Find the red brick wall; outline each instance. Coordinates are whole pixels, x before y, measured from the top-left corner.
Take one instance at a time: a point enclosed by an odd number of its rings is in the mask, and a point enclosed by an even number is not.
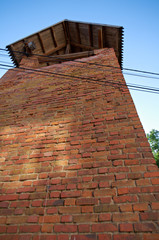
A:
[[[154,160],[147,140],[128,89],[123,86],[101,83],[101,81],[110,81],[125,84],[122,74],[118,69],[75,63],[69,62],[39,69],[72,76],[68,78],[62,76],[58,76],[26,71],[8,71],[1,80],[0,85],[1,100],[0,105],[0,139],[1,143],[0,162],[0,240],[127,240],[142,240],[159,239],[158,229],[159,209],[159,172]],[[96,52],[95,56],[85,59],[81,61],[92,62],[119,67],[113,49],[104,49]],[[83,79],[73,78],[73,76],[91,78],[104,80],[91,81],[87,82]]]

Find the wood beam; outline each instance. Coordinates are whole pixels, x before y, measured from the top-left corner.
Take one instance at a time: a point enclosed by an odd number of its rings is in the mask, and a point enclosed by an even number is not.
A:
[[[69,54],[70,52],[71,47],[69,43],[68,43],[66,47],[65,54]]]
[[[67,46],[67,41],[68,37],[66,31],[66,27],[65,22],[62,22],[63,29],[65,37],[66,44]]]
[[[102,38],[103,44],[103,48],[107,47],[106,36],[106,29],[103,25],[102,27]]]
[[[102,29],[99,29],[98,32],[98,46],[99,48],[103,48],[103,33]]]
[[[37,33],[40,44],[42,49],[43,53],[45,53],[45,49],[44,46],[41,35],[39,34],[41,33]]]
[[[80,45],[81,43],[81,39],[80,34],[79,23],[76,23],[77,36],[77,40]],[[79,47],[79,50],[82,51],[82,48]]]
[[[55,48],[57,47],[57,44],[55,36],[53,27],[50,27],[51,34]]]
[[[91,24],[89,24],[89,38],[90,46],[93,47],[93,28]]]
[[[49,51],[42,55],[47,56],[48,56],[54,53],[55,53],[60,50],[66,47],[66,43],[65,43],[63,44],[62,44],[55,48]]]
[[[71,43],[72,47],[73,46],[82,48],[88,50],[93,50],[96,48],[89,46],[85,45],[73,42],[72,40]]]
[[[66,54],[68,49],[70,49],[69,50],[70,53],[71,51],[70,39],[69,26],[67,21],[63,21],[65,22],[62,22],[64,33],[66,42],[66,46],[69,46],[69,48],[67,49],[66,47]]]
[[[38,57],[38,59],[40,63],[47,62],[52,62],[67,61],[72,60],[80,58],[87,57],[94,55],[94,51],[84,51],[86,52],[82,52],[67,54],[61,55],[49,57],[48,58],[46,57]]]
[[[53,27],[50,27],[51,34],[54,46],[55,46],[56,49],[57,46],[57,42],[55,36]],[[58,55],[59,53],[57,50],[56,54]]]

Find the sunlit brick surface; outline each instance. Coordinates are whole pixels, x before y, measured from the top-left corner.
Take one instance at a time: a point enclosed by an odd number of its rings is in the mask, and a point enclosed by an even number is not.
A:
[[[128,89],[122,85],[115,85],[109,82],[126,84],[121,72],[118,68],[96,66],[75,62],[69,62],[40,68],[40,70],[53,72],[57,74],[71,75],[69,77],[58,75],[58,76],[28,71],[10,71],[3,76],[0,82],[0,144],[1,148],[0,157],[0,240],[133,240],[158,240],[159,198],[159,172],[154,160],[147,140]],[[82,61],[119,67],[113,49],[97,50],[96,55],[82,60]],[[90,81],[83,78],[94,78]],[[82,79],[74,78],[76,76]]]

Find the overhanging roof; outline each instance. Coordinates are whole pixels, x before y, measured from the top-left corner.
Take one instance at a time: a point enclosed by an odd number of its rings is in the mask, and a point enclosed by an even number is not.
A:
[[[24,42],[34,42],[36,46],[35,51],[34,49],[33,54],[38,54],[44,56],[54,56],[87,51],[103,48],[114,48],[117,57],[120,65],[122,68],[122,61],[123,55],[122,51],[123,47],[123,27],[122,27],[92,23],[80,22],[65,20],[40,31],[18,41],[7,46],[10,55],[16,67],[18,67],[21,60],[23,54],[18,52],[24,52]],[[39,66],[44,66],[48,63],[41,62]]]

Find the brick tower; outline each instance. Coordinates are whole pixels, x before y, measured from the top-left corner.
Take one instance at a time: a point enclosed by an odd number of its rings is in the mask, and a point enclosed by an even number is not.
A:
[[[158,227],[159,193],[158,169],[156,165],[149,145],[121,71],[122,59],[122,28],[112,26],[66,21],[57,24],[10,45],[8,49],[17,68],[8,71],[0,80],[0,91],[1,95],[0,108],[0,138],[1,144],[0,163],[0,240],[155,240],[159,239]]]

